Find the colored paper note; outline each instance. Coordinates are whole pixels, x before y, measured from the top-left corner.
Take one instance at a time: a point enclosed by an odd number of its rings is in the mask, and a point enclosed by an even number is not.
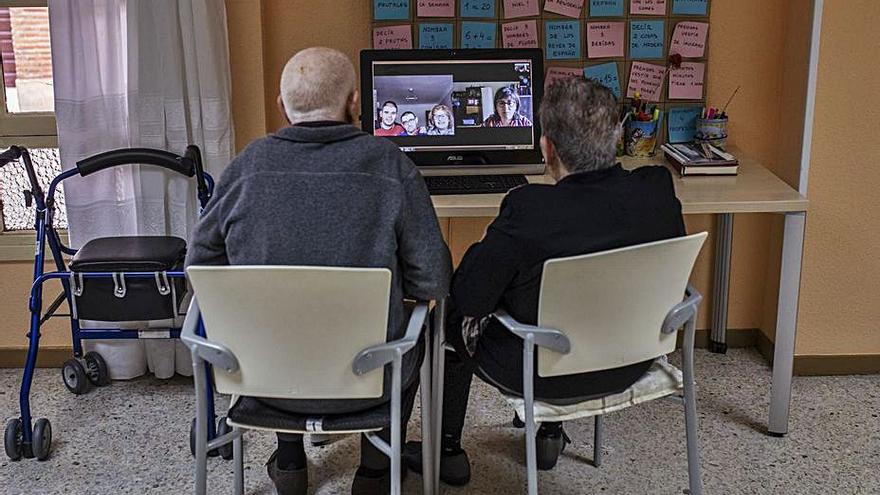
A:
[[[539,7],[538,0],[504,0],[504,17],[507,19],[532,16],[537,16],[539,13]]]
[[[565,79],[573,77],[580,77],[583,75],[581,69],[565,67],[549,67],[545,79],[545,90],[554,82],[561,79]]]
[[[672,13],[676,15],[699,15],[703,16],[707,15],[708,5],[708,0],[673,0],[673,4]]]
[[[704,56],[708,30],[708,23],[687,21],[685,22],[679,22],[675,27],[670,46],[670,53],[677,53],[686,58],[700,58]]]
[[[491,18],[495,17],[495,0],[459,0],[460,4],[460,16],[466,18],[472,18],[476,17],[481,18]]]
[[[630,15],[657,15],[662,16],[666,14],[666,0],[631,0],[630,7]]]
[[[589,13],[590,17],[622,17],[624,14],[624,0],[590,0],[590,4]]]
[[[409,19],[410,8],[410,4],[409,0],[374,0],[374,20],[402,20]]]
[[[495,23],[485,22],[472,22],[464,21],[461,26],[461,48],[466,49],[495,48],[497,27]]]
[[[521,21],[502,24],[502,40],[504,48],[539,48],[537,32],[537,21],[533,20]]]
[[[544,6],[544,12],[550,12],[575,18],[579,18],[584,4],[584,0],[546,0]]]
[[[664,32],[665,21],[631,21],[630,26],[630,59],[662,59],[664,55],[664,43],[665,39]]]
[[[419,24],[419,49],[453,49],[453,25],[443,23]]]
[[[584,76],[601,84],[611,90],[614,94],[616,98],[620,99],[621,95],[621,89],[619,77],[618,65],[615,61],[588,67],[584,69]]]
[[[545,55],[548,60],[569,59],[577,59],[581,58],[581,40],[580,23],[577,21],[547,21],[545,24]]]
[[[413,49],[412,32],[411,25],[407,25],[385,26],[373,28],[373,48],[378,49]]]
[[[669,89],[669,99],[701,99],[703,95],[703,90],[705,71],[705,64],[700,62],[683,62],[680,68],[670,70]]]
[[[417,0],[417,16],[422,17],[455,17],[455,0]]]
[[[587,48],[588,58],[624,57],[625,46],[624,45],[625,23],[621,22],[593,22],[587,24]]]
[[[697,121],[701,114],[702,110],[700,107],[673,107],[669,109],[668,126],[668,136],[667,141],[671,143],[684,143],[693,142],[696,130]]]
[[[662,88],[665,71],[665,66],[635,61],[632,63],[627,90],[627,97],[631,98],[635,97],[636,92],[639,92],[642,99],[651,102],[659,102],[661,98]]]

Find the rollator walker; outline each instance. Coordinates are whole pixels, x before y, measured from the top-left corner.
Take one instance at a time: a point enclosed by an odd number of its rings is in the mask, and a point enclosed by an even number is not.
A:
[[[15,146],[0,154],[0,167],[20,159],[28,176],[30,190],[25,192],[26,206],[35,208],[36,243],[33,281],[28,304],[30,313],[29,344],[20,391],[20,417],[7,420],[4,439],[5,452],[12,461],[24,458],[48,459],[51,450],[52,430],[48,418],[32,419],[29,396],[39,348],[40,328],[51,317],[70,316],[73,356],[63,364],[62,373],[64,384],[74,394],[84,394],[93,386],[105,386],[111,382],[105,360],[96,352],[83,353],[82,340],[100,339],[178,338],[186,306],[187,286],[183,267],[187,243],[182,239],[170,236],[125,236],[93,239],[77,250],[64,245],[53,223],[56,191],[61,182],[75,176],[86,177],[99,171],[123,165],[138,164],[160,167],[196,180],[199,205],[204,209],[213,192],[214,179],[203,170],[199,148],[191,144],[182,156],[156,149],[136,148],[113,150],[80,160],[75,167],[55,177],[44,194],[27,149]],[[43,283],[58,278],[63,290],[43,313]],[[207,395],[211,424],[207,435],[212,439],[218,434],[213,415],[213,387],[208,387]],[[44,273],[47,244],[56,270]],[[65,301],[71,312],[65,315],[55,313]],[[191,425],[190,445],[193,452],[195,429]],[[231,453],[215,452],[211,454],[231,458]],[[220,430],[227,424],[222,419]]]

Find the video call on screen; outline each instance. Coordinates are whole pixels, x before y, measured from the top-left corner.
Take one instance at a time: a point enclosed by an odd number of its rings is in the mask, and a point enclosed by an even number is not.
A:
[[[534,118],[531,63],[527,60],[487,61],[475,60],[471,61],[399,62],[373,62],[373,134],[391,139],[405,151],[440,151],[477,148],[485,150],[498,149],[534,149],[533,126]]]

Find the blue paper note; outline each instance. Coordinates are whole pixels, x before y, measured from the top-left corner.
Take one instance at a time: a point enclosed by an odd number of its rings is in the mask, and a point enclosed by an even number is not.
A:
[[[624,14],[624,0],[590,0],[590,4],[589,13],[590,17],[622,17]]]
[[[593,80],[606,87],[612,91],[616,98],[620,99],[621,91],[617,62],[609,62],[602,64],[588,67],[584,69],[584,74],[587,79]]]
[[[630,59],[663,59],[665,38],[664,33],[664,21],[631,21],[630,26]]]
[[[698,107],[673,107],[669,109],[668,132],[668,137],[667,141],[671,143],[684,143],[693,141],[696,131],[697,121],[700,116],[702,109]]]
[[[485,18],[491,18],[495,17],[495,0],[459,0],[460,4],[460,17],[466,18],[468,17],[472,18],[476,17]]]
[[[445,23],[423,23],[419,25],[419,49],[453,49],[453,25]]]
[[[674,0],[672,13],[679,15],[700,15],[704,16],[707,14],[708,4],[708,0]]]
[[[572,59],[577,59],[581,58],[581,38],[580,25],[579,21],[546,21],[545,26],[545,52],[547,60]]]
[[[495,23],[485,22],[476,22],[464,21],[461,26],[461,38],[460,47],[464,49],[495,48],[497,27]]]
[[[410,0],[374,0],[374,20],[400,20],[409,19],[410,13]]]

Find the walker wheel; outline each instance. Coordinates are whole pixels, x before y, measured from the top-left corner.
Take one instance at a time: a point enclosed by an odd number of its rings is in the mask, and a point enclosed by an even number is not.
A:
[[[221,458],[225,460],[231,460],[233,457],[233,448],[232,441],[217,448],[217,450]],[[230,432],[233,429],[226,423],[226,416],[221,416],[218,420],[216,432],[218,437]]]
[[[51,424],[47,418],[39,418],[35,423],[33,432],[32,443],[32,449],[34,457],[39,461],[43,461],[48,459],[51,450],[52,434]]]
[[[81,362],[77,359],[69,359],[64,364],[62,370],[62,377],[65,385],[69,391],[77,395],[85,394],[89,387],[89,382],[85,368]]]
[[[100,387],[105,386],[110,384],[110,380],[109,371],[106,363],[102,356],[99,353],[91,351],[84,355],[85,366],[88,380],[96,386]]]
[[[23,454],[22,441],[23,443],[22,430],[22,424],[20,418],[11,418],[7,421],[5,431],[4,442],[5,452],[8,458],[13,461],[17,461],[21,459]]]

